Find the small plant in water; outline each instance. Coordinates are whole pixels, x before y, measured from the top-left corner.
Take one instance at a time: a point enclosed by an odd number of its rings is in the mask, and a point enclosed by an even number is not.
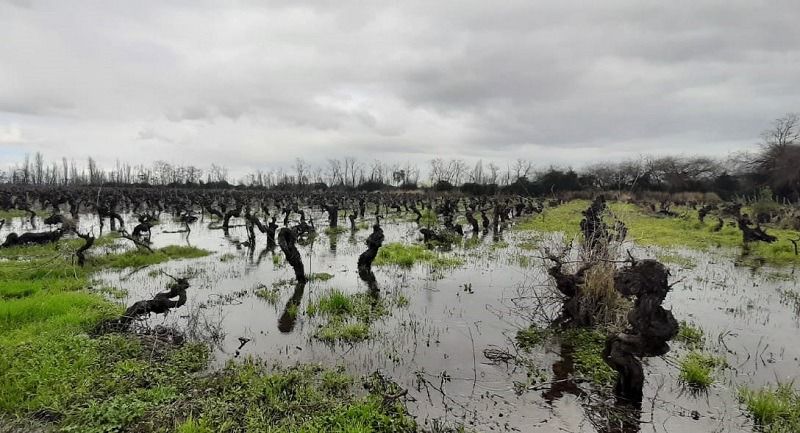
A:
[[[800,431],[800,391],[796,390],[793,383],[783,383],[774,388],[768,387],[757,390],[743,388],[739,389],[739,399],[746,407],[761,430],[767,433],[787,433]]]
[[[703,390],[708,388],[714,381],[713,375],[716,370],[725,366],[727,361],[723,358],[697,351],[692,351],[685,356],[680,362],[679,366],[680,370],[679,380],[686,385],[695,390]]]
[[[678,335],[675,338],[676,341],[684,343],[688,348],[697,348],[701,347],[704,339],[704,333],[701,329],[690,324],[684,321],[680,323]]]

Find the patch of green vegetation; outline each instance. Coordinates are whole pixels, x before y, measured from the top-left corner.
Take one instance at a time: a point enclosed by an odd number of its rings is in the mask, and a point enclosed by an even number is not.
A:
[[[345,227],[341,226],[336,226],[338,227],[329,227],[325,228],[324,233],[329,236],[336,236],[344,233],[349,231],[349,229]]]
[[[254,294],[258,297],[265,300],[271,305],[277,305],[280,299],[280,289],[277,287],[268,288],[265,286],[261,285],[255,290]]]
[[[700,222],[696,210],[680,207],[672,207],[680,216],[668,217],[654,215],[633,204],[615,202],[609,204],[609,208],[616,218],[624,222],[628,229],[628,238],[639,244],[666,247],[682,246],[699,250],[707,250],[714,247],[742,249],[742,235],[738,227],[726,224],[718,231],[713,230],[717,224],[716,218],[706,218],[704,222]],[[591,204],[585,200],[575,200],[559,206],[545,209],[541,214],[524,220],[514,227],[519,230],[533,230],[545,232],[563,232],[569,239],[578,236],[582,212]],[[769,227],[768,233],[777,237],[778,241],[771,244],[756,242],[750,245],[749,252],[750,256],[759,257],[768,263],[779,264],[800,263],[800,257],[794,254],[793,246],[787,239],[797,238],[798,233],[794,231]]]
[[[431,209],[424,209],[420,211],[421,217],[419,220],[419,224],[428,227],[434,226],[438,224],[438,217],[435,212]],[[412,220],[416,220],[416,215],[412,216]]]
[[[391,298],[375,297],[365,293],[349,294],[333,288],[309,303],[306,309],[306,314],[310,317],[319,317],[325,320],[319,327],[314,335],[318,339],[328,342],[344,341],[349,342],[356,342],[368,339],[371,335],[371,324],[380,318],[389,314],[392,307],[400,307],[408,304],[407,299],[401,296]]]
[[[117,268],[138,267],[156,264],[176,259],[189,258],[197,258],[206,256],[210,254],[208,251],[194,247],[186,246],[176,246],[172,245],[155,250],[151,253],[145,250],[133,250],[120,254],[107,255],[93,258],[93,265],[97,267],[108,268]]]
[[[225,253],[219,257],[219,261],[224,263],[235,259],[236,257],[236,255],[232,253]]]
[[[280,254],[273,254],[272,257],[272,261],[274,266],[279,266],[283,263],[284,259]]]
[[[385,403],[382,395],[372,393],[357,398],[353,388],[353,381],[339,371],[326,370],[316,366],[299,366],[291,368],[271,369],[258,362],[248,360],[241,364],[229,364],[223,372],[218,375],[211,392],[204,392],[197,402],[198,410],[191,427],[217,432],[262,431],[286,433],[293,432],[307,433],[318,432],[352,433],[361,432],[383,432],[410,433],[416,431],[416,424],[406,413],[402,405],[397,403]]]
[[[0,219],[10,220],[14,218],[18,218],[23,217],[27,218],[29,214],[25,211],[16,209],[10,209],[8,210],[0,210]]]
[[[309,275],[308,276],[308,280],[311,281],[320,281],[322,282],[327,281],[335,277],[333,276],[335,275],[328,273],[322,272],[320,273],[313,273]]]
[[[448,257],[440,253],[426,249],[424,246],[416,244],[411,245],[398,243],[390,243],[381,247],[374,262],[375,266],[396,265],[405,268],[409,268],[418,263],[425,263],[434,268],[442,268],[455,267],[461,265],[463,261],[454,257]]]
[[[583,328],[569,329],[561,335],[562,342],[571,346],[574,366],[576,372],[592,381],[595,385],[606,386],[612,384],[616,379],[617,373],[609,366],[605,362],[602,357],[602,353],[605,346],[606,336],[604,332],[598,329]]]
[[[503,249],[509,247],[509,243],[505,241],[501,240],[498,241],[491,244],[491,249],[494,250]]]
[[[708,388],[714,381],[713,375],[716,370],[727,365],[725,359],[709,354],[696,351],[692,351],[685,356],[679,363],[679,380],[691,388],[701,390]]]
[[[699,348],[702,346],[704,339],[704,333],[701,329],[690,324],[684,321],[681,321],[679,326],[679,330],[675,340],[682,343],[688,347],[694,349]]]
[[[533,326],[527,328],[518,330],[515,339],[518,346],[524,350],[528,351],[533,348],[541,344],[548,337],[549,333],[547,330]]]
[[[764,433],[791,433],[800,431],[800,392],[794,389],[793,383],[783,383],[774,388],[768,387],[757,390],[752,390],[742,387],[739,392],[740,401],[743,402],[756,423]]]
[[[322,341],[332,343],[339,341],[350,342],[359,342],[369,339],[371,335],[370,325],[366,323],[360,322],[347,323],[340,320],[331,320],[316,331],[315,337]]]
[[[580,224],[582,217],[582,212],[589,206],[590,202],[585,200],[575,200],[559,206],[546,208],[540,214],[530,217],[524,219],[514,226],[514,230],[534,230],[542,232],[563,232],[568,237],[572,238],[579,234]]]
[[[477,236],[469,236],[471,237],[464,238],[462,244],[463,248],[468,249],[472,249],[476,248],[481,245],[482,245],[483,239]]]

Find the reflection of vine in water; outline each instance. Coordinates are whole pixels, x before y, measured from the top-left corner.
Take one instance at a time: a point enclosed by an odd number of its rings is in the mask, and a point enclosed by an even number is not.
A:
[[[290,333],[293,331],[296,324],[298,309],[303,297],[306,284],[306,281],[298,281],[295,286],[294,292],[287,302],[283,311],[278,320],[278,330],[283,333]]]

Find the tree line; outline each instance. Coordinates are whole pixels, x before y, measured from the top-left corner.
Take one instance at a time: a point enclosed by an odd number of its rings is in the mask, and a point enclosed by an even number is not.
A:
[[[687,191],[714,192],[724,198],[740,194],[751,194],[768,186],[778,197],[800,201],[800,115],[788,114],[776,120],[763,134],[759,145],[750,152],[740,153],[724,158],[675,156],[643,157],[616,162],[598,163],[579,169],[553,167],[537,168],[533,160],[521,158],[503,166],[481,160],[470,165],[462,159],[433,158],[423,169],[414,164],[389,163],[379,160],[365,162],[353,157],[332,158],[321,164],[311,164],[302,158],[297,158],[291,167],[254,171],[239,179],[232,179],[227,168],[216,164],[203,168],[160,161],[147,165],[133,165],[117,161],[114,167],[102,169],[91,156],[83,163],[65,159],[48,162],[40,151],[0,172],[0,182],[28,185],[152,185],[212,187],[311,188],[328,188],[332,187],[372,190],[393,188],[412,189],[430,187],[439,190],[460,189],[467,193],[490,194],[503,191],[521,194],[541,195],[562,191],[607,190],[683,192]]]

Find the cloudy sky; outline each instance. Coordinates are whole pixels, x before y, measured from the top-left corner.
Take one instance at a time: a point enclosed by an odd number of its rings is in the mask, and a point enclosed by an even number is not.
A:
[[[94,158],[109,166],[117,158],[136,163],[163,160],[196,165],[225,164],[235,172],[290,164],[298,156],[321,164],[329,157],[349,155],[368,160],[424,162],[435,156],[504,161],[524,157],[541,166],[552,164],[579,166],[596,161],[630,157],[645,153],[722,154],[752,146],[772,119],[800,108],[800,3],[796,0],[632,1],[347,1],[303,2],[293,1],[88,1],[0,0],[0,164],[15,162],[23,153],[41,151],[49,158]]]

